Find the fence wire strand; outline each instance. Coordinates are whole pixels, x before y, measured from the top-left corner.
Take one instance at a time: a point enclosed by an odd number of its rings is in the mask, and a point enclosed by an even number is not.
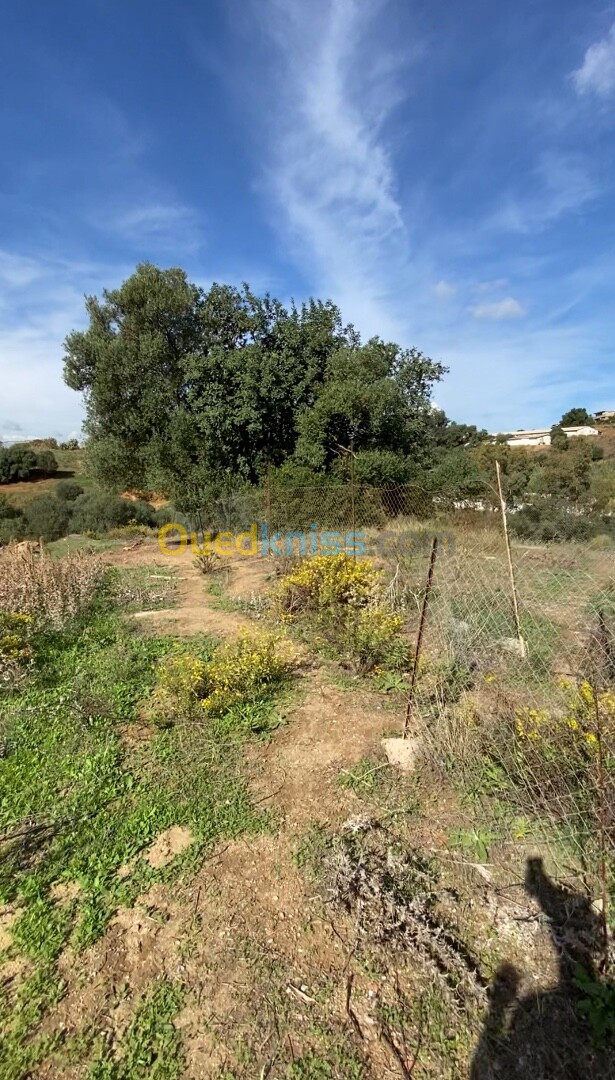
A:
[[[554,865],[574,869],[606,907],[611,873],[615,862],[615,561],[607,546],[589,543],[520,543],[511,535],[510,562],[496,486],[472,501],[407,485],[381,488],[352,484],[279,489],[268,484],[262,489],[235,493],[202,508],[196,527],[215,531],[256,529],[260,540],[276,538],[268,553],[299,557],[329,549],[371,556],[383,572],[386,602],[404,615],[409,642],[416,640],[432,541],[437,535],[439,548],[412,707],[411,734],[419,737],[431,767],[456,788],[472,836],[481,820],[478,841],[495,853],[513,843],[546,846]]]

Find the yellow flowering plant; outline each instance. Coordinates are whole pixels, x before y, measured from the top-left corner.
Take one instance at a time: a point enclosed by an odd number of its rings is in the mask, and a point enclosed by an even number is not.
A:
[[[334,556],[316,556],[305,559],[280,582],[276,596],[277,604],[290,619],[305,610],[319,611],[340,605],[358,608],[365,606],[375,597],[380,573],[374,567],[370,560],[355,561],[344,552]]]
[[[30,640],[33,624],[32,616],[16,612],[0,612],[0,685],[11,685],[21,676],[32,659],[32,648]]]
[[[321,555],[304,559],[285,576],[278,587],[273,603],[285,622],[296,622],[302,619],[302,625],[335,647],[337,654],[354,661],[362,672],[383,669],[397,670],[405,665],[409,650],[402,634],[403,619],[383,602],[380,572],[369,559],[357,561],[343,552],[332,556]]]
[[[294,657],[284,646],[279,636],[272,633],[251,634],[243,633],[238,638],[220,645],[209,659],[204,660],[185,652],[172,652],[159,663],[156,684],[144,710],[149,719],[163,727],[181,718],[194,720],[205,713],[211,716],[221,716],[237,705],[248,704],[267,698],[284,682],[294,662]]]
[[[166,726],[178,719],[193,714],[198,704],[199,695],[202,690],[206,662],[188,653],[174,651],[162,659],[158,665],[156,681],[153,691],[146,705],[145,712],[149,720],[161,726]]]
[[[551,744],[555,747],[570,753],[571,749],[596,750],[599,734],[612,741],[615,736],[615,693],[610,689],[595,691],[587,679],[577,683],[561,678],[560,685],[565,694],[566,708],[558,715],[544,708],[521,707],[515,714],[515,733],[519,740],[537,744]]]
[[[253,702],[268,696],[281,685],[291,669],[293,658],[289,650],[285,648],[279,635],[271,633],[251,634],[243,633],[239,637],[220,646],[210,661],[206,663],[203,674],[201,708],[209,715],[220,716],[236,705]]]
[[[395,670],[404,665],[408,659],[408,646],[401,633],[403,622],[402,616],[379,604],[371,604],[358,611],[353,627],[349,627],[350,641],[354,654],[358,660],[361,670],[368,671],[382,666]]]

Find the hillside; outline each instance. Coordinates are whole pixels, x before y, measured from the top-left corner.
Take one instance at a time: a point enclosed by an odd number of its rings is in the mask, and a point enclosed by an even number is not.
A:
[[[22,507],[34,496],[45,494],[53,494],[58,480],[65,479],[76,480],[84,489],[91,488],[94,484],[93,479],[86,474],[85,467],[85,453],[84,449],[70,450],[53,449],[53,453],[58,463],[58,472],[52,476],[43,478],[34,477],[26,481],[2,485],[0,490],[15,506]]]

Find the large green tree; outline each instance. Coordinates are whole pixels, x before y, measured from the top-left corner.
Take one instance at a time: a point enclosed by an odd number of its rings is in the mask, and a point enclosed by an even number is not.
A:
[[[86,299],[89,328],[71,333],[65,341],[65,381],[85,395],[91,467],[100,480],[112,486],[165,489],[186,507],[231,484],[256,482],[268,466],[276,467],[290,461],[326,472],[336,456],[330,445],[353,442],[357,450],[387,451],[403,456],[421,453],[428,423],[431,387],[444,369],[413,349],[406,352],[375,339],[362,346],[353,326],[344,326],[336,305],[315,300],[288,308],[271,296],[257,297],[246,284],[242,289],[216,284],[206,292],[188,281],[184,271],[142,264],[120,288]]]
[[[585,407],[575,407],[564,413],[558,426],[563,427],[590,425],[594,423],[594,418]]]

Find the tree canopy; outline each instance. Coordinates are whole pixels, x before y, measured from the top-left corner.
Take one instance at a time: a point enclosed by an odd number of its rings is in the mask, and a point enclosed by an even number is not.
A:
[[[558,426],[563,427],[580,426],[594,423],[594,417],[583,407],[572,408],[564,413]]]
[[[56,472],[58,467],[56,459],[51,450],[43,450],[38,452],[28,444],[15,444],[5,448],[0,446],[0,484],[8,484],[16,482],[29,480],[33,475],[49,476]]]
[[[408,461],[419,469],[436,439],[430,393],[446,369],[419,352],[374,338],[363,344],[355,328],[343,324],[340,310],[330,301],[313,300],[288,307],[269,295],[258,297],[246,284],[240,289],[215,283],[207,292],[189,281],[181,269],[163,270],[145,262],[120,287],[86,299],[89,328],[69,334],[65,343],[64,381],[85,395],[90,464],[97,478],[118,488],[161,489],[186,507],[232,483],[255,483],[267,468],[294,463],[324,474],[336,467],[341,447],[352,446],[357,456],[364,454],[365,470],[373,476],[378,453],[388,474],[408,473]]]

